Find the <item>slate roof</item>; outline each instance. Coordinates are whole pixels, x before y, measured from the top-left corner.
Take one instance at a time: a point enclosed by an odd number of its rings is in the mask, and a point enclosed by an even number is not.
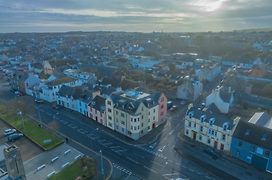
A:
[[[272,129],[271,129],[254,124],[244,121],[239,121],[235,131],[234,132],[233,137],[234,137],[247,142],[251,144],[257,145],[257,146],[272,150]]]
[[[92,91],[91,91],[87,89],[83,86],[73,87],[65,86],[65,85],[61,87],[58,93],[58,95],[59,95],[63,97],[67,97],[65,96],[72,97],[74,98],[72,99],[79,99],[83,101],[83,102],[87,102],[87,103],[91,101],[92,97]]]
[[[148,96],[140,99],[132,99],[121,96],[119,95],[121,94],[113,94],[111,97],[114,103],[115,108],[121,110],[130,114],[135,114],[140,104],[142,103],[148,108],[152,108],[158,105],[158,103],[157,94],[151,95]]]
[[[228,128],[226,129],[230,130],[233,129],[234,125],[235,125],[233,120],[226,116],[215,112],[213,111],[208,107],[208,108],[204,106],[193,106],[187,111],[187,115],[192,114],[192,118],[193,117],[200,120],[201,118],[201,116],[205,116],[205,122],[209,123],[209,120],[212,118],[216,119],[215,120],[213,124],[219,127],[224,127],[222,126],[226,123],[228,124]]]
[[[87,105],[101,112],[105,112],[105,104],[106,98],[105,98],[102,96],[99,95],[97,96]]]

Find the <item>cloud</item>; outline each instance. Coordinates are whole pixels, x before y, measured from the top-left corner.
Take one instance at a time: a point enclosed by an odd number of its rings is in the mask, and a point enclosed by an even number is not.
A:
[[[271,10],[272,6],[271,0],[193,0],[125,0],[59,0],[0,0],[0,32],[29,31],[58,31],[81,30],[113,30],[136,31],[190,31],[229,30],[241,28],[270,27],[272,26]]]

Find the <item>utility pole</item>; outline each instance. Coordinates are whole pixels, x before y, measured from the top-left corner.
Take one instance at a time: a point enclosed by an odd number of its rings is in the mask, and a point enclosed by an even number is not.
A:
[[[104,177],[104,173],[103,160],[102,150],[100,150],[101,166],[101,172],[103,179]]]

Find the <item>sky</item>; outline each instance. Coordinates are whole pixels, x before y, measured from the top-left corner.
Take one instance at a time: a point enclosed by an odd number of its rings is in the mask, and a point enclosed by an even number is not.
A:
[[[215,31],[228,31],[241,29],[272,28],[272,0],[0,0],[0,32],[55,32],[78,31],[108,31],[151,32],[155,31],[172,32],[192,32]]]

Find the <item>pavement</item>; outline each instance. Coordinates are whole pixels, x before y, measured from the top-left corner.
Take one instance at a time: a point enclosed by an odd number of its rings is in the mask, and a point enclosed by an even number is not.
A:
[[[180,142],[178,143],[177,144],[175,148],[177,152],[178,152],[180,156],[186,156],[196,163],[201,164],[206,167],[207,170],[213,169],[213,172],[219,177],[223,179],[230,179],[253,180],[257,180],[255,179],[263,180],[267,180],[272,179],[272,175],[270,174],[259,171],[251,166],[240,161],[232,158],[226,155],[227,154],[222,154],[217,158],[219,159],[214,159],[209,155],[204,152],[204,150],[208,148],[208,147],[204,145],[197,142],[195,142],[182,135],[180,137]]]
[[[80,158],[83,154],[74,148],[64,143],[50,151],[46,151],[34,157],[29,160],[24,162],[24,166],[26,174],[27,179],[37,179],[42,180],[46,179],[51,176],[60,171],[64,168],[70,164],[71,164],[76,160]]]

